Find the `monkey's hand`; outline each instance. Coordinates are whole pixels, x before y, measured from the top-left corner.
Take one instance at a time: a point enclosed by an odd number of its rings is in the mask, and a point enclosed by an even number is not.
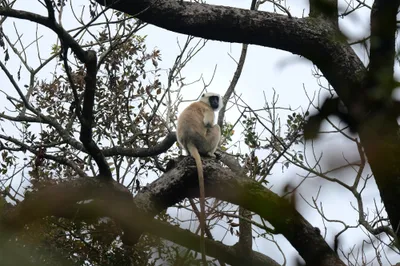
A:
[[[207,152],[207,156],[212,158],[216,158],[216,155],[213,153],[209,152],[208,154]]]
[[[214,115],[213,113],[211,114],[206,113],[204,116],[203,121],[205,127],[207,128],[211,128],[213,127],[214,119]]]
[[[212,124],[208,123],[205,122],[204,125],[207,129],[211,129],[213,127]]]

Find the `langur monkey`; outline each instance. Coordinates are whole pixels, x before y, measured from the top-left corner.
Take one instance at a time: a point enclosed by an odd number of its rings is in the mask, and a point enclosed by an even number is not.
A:
[[[214,154],[218,146],[221,136],[220,128],[216,123],[214,126],[214,112],[218,111],[222,106],[222,100],[219,94],[209,92],[202,95],[199,101],[193,103],[186,108],[180,115],[178,119],[177,132],[177,139],[179,143],[195,160],[198,174],[200,193],[200,217],[201,239],[201,249],[203,264],[206,265],[205,246],[204,238],[205,230],[205,195],[203,169],[200,155],[205,156],[215,157]]]

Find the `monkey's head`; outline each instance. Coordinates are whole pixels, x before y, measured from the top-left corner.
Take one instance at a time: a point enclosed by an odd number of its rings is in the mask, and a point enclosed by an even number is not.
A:
[[[222,99],[220,95],[216,93],[209,92],[205,93],[204,93],[199,100],[207,104],[215,111],[219,111],[222,107]]]

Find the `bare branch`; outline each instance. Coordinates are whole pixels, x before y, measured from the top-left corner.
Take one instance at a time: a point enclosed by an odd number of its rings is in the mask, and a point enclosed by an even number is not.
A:
[[[223,97],[223,105],[218,115],[218,124],[222,130],[223,126],[223,120],[225,115],[226,107],[227,104],[238,82],[243,69],[247,52],[248,45],[243,43],[241,53],[237,67],[234,74],[231,82],[228,88]]]
[[[176,140],[176,136],[175,132],[171,132],[160,142],[157,144],[151,147],[147,148],[137,148],[137,149],[121,147],[116,146],[116,147],[106,149],[102,150],[102,153],[106,156],[113,156],[117,155],[135,157],[149,157],[158,155],[165,152],[174,144]]]
[[[42,153],[43,158],[51,160],[55,162],[57,162],[63,165],[65,165],[74,169],[77,174],[82,177],[87,177],[86,173],[77,165],[72,161],[62,156],[55,156],[45,153],[43,155]],[[39,150],[40,146],[36,146],[28,145],[14,138],[0,134],[0,139],[3,139],[14,144],[18,146],[20,150],[26,151],[27,150],[31,152],[33,154],[37,155]]]
[[[0,15],[12,17],[27,20],[38,23],[51,29],[57,34],[64,44],[71,48],[71,49],[76,55],[79,60],[84,63],[86,62],[86,53],[70,34],[61,27],[57,22],[49,20],[49,18],[33,13],[20,10],[13,9],[0,7]]]

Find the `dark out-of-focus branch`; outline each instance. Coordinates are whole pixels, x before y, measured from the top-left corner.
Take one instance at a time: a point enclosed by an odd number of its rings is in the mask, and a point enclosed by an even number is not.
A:
[[[375,0],[371,10],[371,37],[370,60],[367,76],[367,81],[366,85],[367,91],[363,96],[365,112],[362,126],[358,133],[372,169],[377,185],[392,227],[397,237],[396,241],[400,240],[400,216],[399,191],[400,184],[398,162],[400,157],[398,126],[397,118],[399,114],[395,104],[392,101],[392,92],[395,87],[394,76],[395,41],[397,26],[396,17],[400,3],[400,0],[385,1],[381,0]],[[357,104],[354,109],[358,107]]]
[[[22,229],[24,225],[44,217],[53,216],[76,220],[91,220],[106,216],[112,218],[125,228],[131,228],[130,232],[144,231],[164,238],[193,250],[199,251],[199,237],[188,231],[161,221],[156,220],[139,210],[133,203],[131,194],[121,185],[116,183],[111,188],[109,185],[92,178],[81,179],[53,186],[47,187],[34,193],[19,204],[3,212],[0,211],[0,228],[2,235],[12,233]],[[206,239],[207,251],[207,255],[218,258],[232,265],[243,265],[249,258],[238,253],[234,247],[230,247],[210,239]],[[253,252],[249,255],[255,265],[279,266],[280,265],[270,258],[258,252]],[[88,203],[82,203],[83,199],[93,199]]]
[[[393,80],[393,72],[395,53],[395,40],[397,27],[396,18],[400,2],[399,0],[386,1],[382,0],[375,0],[372,6],[370,21],[371,19],[370,56],[370,60],[368,68],[368,83],[371,89],[372,89],[371,94],[387,99],[391,94],[394,87]]]
[[[319,17],[323,19],[326,19],[330,21],[335,25],[338,26],[338,5],[337,0],[309,0],[310,6],[310,17]]]

